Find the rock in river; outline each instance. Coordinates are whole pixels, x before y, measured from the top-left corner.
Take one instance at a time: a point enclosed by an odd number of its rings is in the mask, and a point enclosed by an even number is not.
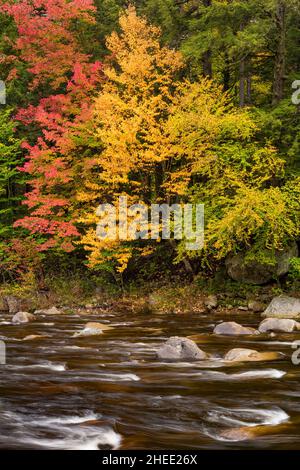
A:
[[[258,334],[257,330],[253,328],[249,327],[245,327],[235,322],[231,321],[232,322],[225,322],[221,323],[215,327],[213,333],[219,335],[237,336],[242,335],[251,335]]]
[[[85,325],[84,329],[78,332],[74,333],[73,337],[77,337],[94,336],[100,335],[105,331],[110,330],[113,328],[112,327],[105,324],[100,323],[96,322],[89,322]]]
[[[296,319],[300,319],[300,299],[283,295],[274,298],[263,313],[262,312],[262,317],[269,318],[279,318]]]
[[[160,360],[173,361],[194,361],[207,359],[207,354],[198,347],[195,342],[187,338],[179,337],[170,337],[163,346],[160,347],[157,352],[157,356]]]
[[[35,320],[36,318],[33,314],[26,312],[18,312],[13,316],[12,321],[13,323],[18,324],[27,323]]]
[[[261,333],[265,333],[270,331],[274,331],[288,333],[295,331],[300,329],[300,323],[296,322],[295,320],[289,319],[269,318],[267,318],[261,322],[259,326],[259,332]]]
[[[259,352],[255,350],[249,349],[240,348],[236,348],[231,350],[225,355],[224,360],[232,362],[248,362],[277,360],[283,357],[281,353],[275,352],[268,352],[270,351],[263,352]]]

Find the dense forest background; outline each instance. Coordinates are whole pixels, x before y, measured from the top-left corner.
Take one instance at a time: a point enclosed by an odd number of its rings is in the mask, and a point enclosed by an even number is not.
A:
[[[0,78],[6,86],[6,104],[0,104],[0,269],[3,283],[43,287],[49,276],[80,274],[106,278],[122,284],[131,278],[149,280],[171,275],[194,275],[203,271],[208,276],[222,269],[228,256],[244,252],[246,261],[273,265],[277,254],[299,240],[300,152],[299,95],[295,81],[300,80],[300,0],[140,0],[128,2],[117,0],[0,0]],[[203,250],[188,252],[184,243],[150,240],[105,241],[98,239],[95,233],[97,205],[106,202],[114,203],[120,195],[126,195],[131,203],[205,203],[205,245]],[[300,279],[300,259],[295,255],[290,261],[290,276]]]

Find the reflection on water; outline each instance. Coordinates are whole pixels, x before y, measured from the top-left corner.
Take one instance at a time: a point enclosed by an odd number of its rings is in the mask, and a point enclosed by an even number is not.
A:
[[[273,337],[235,338],[214,337],[211,333],[215,321],[213,317],[197,315],[185,316],[166,315],[153,317],[125,312],[108,315],[94,311],[93,315],[68,315],[41,317],[39,321],[23,326],[11,325],[9,315],[3,315],[0,325],[0,339],[5,340],[7,347],[7,366],[0,365],[0,448],[5,449],[218,449],[226,448],[235,449],[249,448],[300,449],[300,366],[293,366],[290,359],[292,353],[291,342],[300,338],[300,333]],[[162,341],[171,335],[194,336],[201,348],[214,355],[214,359],[196,363],[159,363],[155,357],[155,350]],[[232,347],[243,347],[267,351],[282,351],[285,355],[284,360],[262,363],[228,364],[219,358]],[[98,320],[116,327],[100,336],[77,338],[71,336],[87,322]],[[244,315],[234,319],[246,325],[256,326],[259,319]],[[44,338],[22,341],[26,335],[44,335]]]

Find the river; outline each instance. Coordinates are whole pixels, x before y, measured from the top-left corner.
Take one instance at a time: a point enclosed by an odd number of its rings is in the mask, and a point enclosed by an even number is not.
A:
[[[7,364],[0,366],[0,449],[300,449],[300,367],[291,363],[292,341],[300,338],[300,333],[231,338],[212,336],[213,325],[225,318],[226,314],[156,315],[134,314],[126,310],[116,313],[95,311],[58,315],[39,316],[39,320],[22,326],[10,324],[11,315],[1,315],[0,338],[5,341],[7,349]],[[215,356],[213,360],[194,363],[159,363],[154,352],[166,338],[174,335],[195,337],[199,347]],[[267,351],[281,351],[287,356],[282,360],[260,363],[228,364],[221,360],[222,355],[234,346]],[[89,321],[99,321],[110,325],[114,328],[100,336],[77,338],[71,336]],[[247,311],[229,317],[244,325],[257,327],[260,317]],[[23,342],[24,336],[34,334],[47,337]],[[239,433],[240,429],[253,431],[251,437],[245,440]],[[231,430],[239,431],[230,435]]]

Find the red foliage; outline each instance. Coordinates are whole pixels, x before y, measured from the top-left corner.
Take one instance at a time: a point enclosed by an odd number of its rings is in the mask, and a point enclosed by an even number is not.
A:
[[[26,64],[32,75],[30,86],[32,90],[45,85],[49,86],[48,97],[41,99],[37,106],[31,105],[24,109],[19,109],[15,118],[30,129],[33,124],[40,129],[41,135],[32,146],[25,142],[23,146],[28,152],[25,164],[20,170],[29,174],[31,190],[27,192],[25,202],[32,214],[18,221],[14,224],[27,229],[34,234],[47,234],[50,238],[39,248],[43,250],[59,245],[63,249],[69,252],[72,247],[71,239],[79,234],[70,214],[70,200],[72,196],[73,165],[71,152],[74,147],[74,135],[79,126],[89,118],[93,91],[102,79],[101,62],[91,63],[89,56],[81,51],[73,25],[74,20],[93,22],[94,5],[92,0],[22,0],[18,2],[2,0],[2,10],[13,17],[18,29],[18,36],[15,47],[22,62]],[[66,91],[57,93],[58,88]]]
[[[41,84],[48,84],[53,88],[59,87],[65,80],[66,74],[72,70],[74,63],[74,56],[79,63],[84,63],[88,61],[88,56],[80,51],[80,46],[71,28],[73,20],[83,20],[89,22],[94,22],[93,14],[96,10],[92,0],[22,0],[17,2],[1,0],[1,7],[2,11],[13,17],[18,30],[18,36],[15,46],[20,55],[20,59],[29,65],[29,71],[34,75],[31,85],[34,89]]]
[[[69,251],[71,246],[69,238],[79,235],[73,221],[69,219],[68,209],[72,195],[72,188],[73,170],[72,161],[70,157],[71,151],[74,146],[73,137],[79,125],[85,122],[89,115],[91,107],[91,92],[101,78],[101,64],[84,65],[89,74],[83,71],[83,67],[76,63],[73,79],[69,82],[66,95],[54,95],[41,100],[37,107],[31,106],[25,110],[20,110],[16,118],[29,126],[33,122],[40,126],[43,136],[38,138],[35,145],[23,144],[29,153],[26,162],[21,170],[30,174],[33,178],[30,182],[32,189],[26,195],[25,203],[32,211],[30,216],[16,222],[15,226],[21,226],[35,233],[49,234],[52,238],[52,242],[43,245],[44,250],[58,244],[65,250]]]

